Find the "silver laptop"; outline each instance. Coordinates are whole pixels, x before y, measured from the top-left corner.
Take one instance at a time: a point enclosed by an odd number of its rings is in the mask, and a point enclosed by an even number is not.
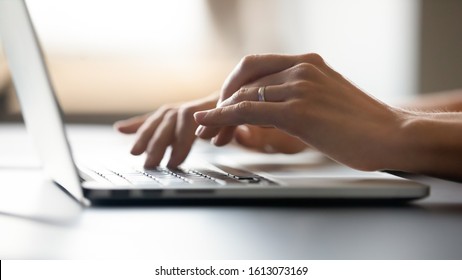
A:
[[[308,168],[299,168],[297,172],[284,173],[290,162],[280,165],[281,169],[259,170],[257,163],[250,171],[235,161],[231,163],[193,165],[172,170],[162,167],[149,170],[134,166],[111,168],[93,168],[77,166],[68,142],[59,104],[55,96],[41,48],[24,0],[0,0],[0,34],[28,131],[35,141],[46,172],[54,181],[78,201],[95,204],[116,202],[131,203],[149,202],[154,204],[169,201],[186,201],[235,200],[240,201],[255,200],[367,200],[404,201],[426,197],[429,192],[428,186],[380,172],[361,172],[337,165],[336,171],[319,174]]]

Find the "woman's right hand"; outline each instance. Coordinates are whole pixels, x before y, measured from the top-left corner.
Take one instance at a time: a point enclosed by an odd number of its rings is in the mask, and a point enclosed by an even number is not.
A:
[[[404,163],[409,157],[402,156],[408,152],[404,147],[409,139],[404,135],[403,128],[415,114],[385,104],[368,95],[326,64],[322,57],[316,54],[292,55],[280,55],[270,54],[246,57],[230,75],[221,92],[221,102],[217,108],[195,113],[196,122],[202,125],[198,136],[205,139],[214,138],[217,145],[227,144],[232,138],[236,126],[245,125],[267,126],[276,128],[294,136],[333,159],[348,166],[362,170],[411,170]]]

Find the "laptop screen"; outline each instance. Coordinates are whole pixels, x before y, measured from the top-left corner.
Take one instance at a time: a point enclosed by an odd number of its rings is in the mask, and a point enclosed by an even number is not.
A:
[[[45,171],[54,181],[63,187],[78,200],[82,200],[82,192],[78,174],[66,136],[61,111],[49,78],[48,72],[37,37],[24,0],[0,0],[0,34],[9,66],[28,132],[32,137],[38,149]]]

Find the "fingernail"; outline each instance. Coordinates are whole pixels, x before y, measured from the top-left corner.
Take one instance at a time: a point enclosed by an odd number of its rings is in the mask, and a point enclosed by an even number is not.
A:
[[[246,126],[246,125],[242,125],[238,127],[238,130],[247,137],[250,137],[251,135],[251,133],[249,127]]]
[[[205,127],[201,125],[199,125],[196,130],[195,133],[196,136],[198,136],[204,131]]]
[[[218,137],[216,136],[212,138],[211,141],[213,145],[217,145]]]
[[[124,132],[123,131],[125,128],[124,123],[121,121],[117,121],[119,122],[115,122],[113,125],[113,128],[118,131],[120,132]]]
[[[207,112],[205,111],[202,111],[194,113],[194,117],[196,121],[197,122],[201,122],[207,114]]]

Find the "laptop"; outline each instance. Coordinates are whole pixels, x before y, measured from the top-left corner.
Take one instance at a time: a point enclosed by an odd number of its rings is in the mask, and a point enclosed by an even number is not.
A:
[[[34,140],[45,171],[53,181],[74,198],[85,204],[124,203],[134,204],[145,202],[156,204],[168,201],[193,201],[230,200],[240,201],[253,200],[290,200],[317,200],[406,201],[426,197],[430,191],[428,186],[381,172],[360,172],[338,165],[343,171],[334,171],[323,174],[315,174],[308,168],[302,168],[296,172],[285,172],[284,169],[260,170],[258,164],[254,164],[252,170],[248,170],[237,160],[218,164],[206,163],[173,169],[162,167],[147,170],[136,166],[119,166],[115,170],[108,167],[91,167],[76,164],[68,139],[59,103],[55,95],[41,47],[25,2],[24,0],[0,0],[0,35],[21,107],[27,130]],[[291,166],[288,162],[281,167]]]

